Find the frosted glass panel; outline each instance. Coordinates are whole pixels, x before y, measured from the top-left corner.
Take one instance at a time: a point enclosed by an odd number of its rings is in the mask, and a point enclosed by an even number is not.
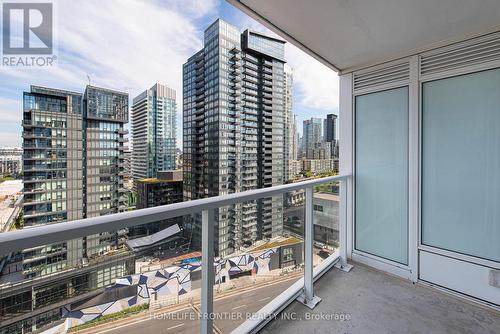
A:
[[[487,71],[429,82],[423,84],[422,191],[422,240],[424,244],[500,262],[500,69]]]
[[[408,88],[404,87],[365,95],[356,97],[356,132],[355,205],[355,243],[356,249],[407,265],[408,241],[408,207],[407,203],[408,161]]]

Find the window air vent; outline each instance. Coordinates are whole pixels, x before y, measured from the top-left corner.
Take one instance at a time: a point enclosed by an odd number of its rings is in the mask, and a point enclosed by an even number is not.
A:
[[[421,56],[420,69],[420,75],[424,76],[452,70],[460,70],[471,65],[478,65],[489,62],[500,60],[500,34],[494,34],[468,41],[452,45]]]
[[[398,82],[405,81],[409,80],[409,62],[407,61],[405,62],[382,67],[378,67],[375,69],[370,69],[366,71],[361,71],[354,74],[354,91],[358,90],[365,89],[381,85],[390,84]]]

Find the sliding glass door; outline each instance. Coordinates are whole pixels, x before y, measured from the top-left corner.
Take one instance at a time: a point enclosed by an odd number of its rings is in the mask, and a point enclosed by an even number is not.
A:
[[[355,100],[355,249],[360,251],[403,264],[408,264],[408,109],[408,87],[403,87],[357,96]]]
[[[422,84],[421,224],[421,243],[419,247],[419,279],[500,305],[500,83],[500,68],[473,73],[426,82]]]
[[[485,71],[423,83],[422,92],[422,244],[491,261],[500,262],[500,69]]]

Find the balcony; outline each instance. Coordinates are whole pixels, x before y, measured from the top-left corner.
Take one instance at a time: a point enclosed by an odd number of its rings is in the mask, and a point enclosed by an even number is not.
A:
[[[351,179],[348,175],[331,177],[158,207],[75,221],[70,224],[57,224],[0,234],[0,254],[6,254],[15,249],[34,249],[38,246],[99,234],[104,238],[111,236],[107,231],[120,231],[119,236],[128,240],[125,232],[135,225],[188,215],[194,212],[202,212],[202,232],[201,263],[215,264],[213,253],[214,223],[214,212],[218,208],[239,203],[257,209],[250,201],[264,199],[262,203],[272,204],[272,196],[306,190],[305,207],[291,207],[284,212],[287,217],[305,215],[305,221],[300,229],[305,226],[304,245],[304,269],[293,271],[283,278],[273,278],[272,283],[255,283],[254,288],[237,292],[234,298],[217,291],[217,274],[202,267],[201,294],[174,295],[169,299],[148,299],[151,314],[162,312],[178,312],[179,319],[166,319],[154,320],[149,313],[134,315],[108,324],[96,325],[85,332],[97,332],[102,331],[117,333],[125,327],[129,333],[142,333],[146,324],[149,331],[159,331],[163,328],[181,327],[188,332],[209,333],[213,331],[243,333],[255,332],[260,329],[264,332],[307,332],[313,323],[317,332],[337,331],[344,332],[352,328],[371,328],[370,332],[452,332],[496,332],[500,326],[500,316],[490,310],[470,304],[442,292],[409,282],[356,262],[347,263],[346,244],[347,211]],[[250,319],[229,320],[219,319],[213,321],[181,319],[184,313],[176,310],[175,305],[190,302],[194,305],[190,313],[208,314],[240,311],[254,314]],[[325,219],[337,222],[339,248],[334,251],[324,251],[325,246],[316,239],[316,224]],[[322,204],[323,196],[314,192],[337,189],[340,181],[340,196],[328,195],[339,204],[337,213],[318,216],[313,207]],[[256,238],[256,219],[250,217],[242,222],[242,241],[252,244]],[[297,315],[304,318],[319,317],[313,322],[303,321],[299,322],[281,317],[273,317],[279,312],[284,315]],[[278,246],[275,240],[267,247],[263,241],[253,244],[249,252]],[[122,251],[115,253],[103,249],[105,255],[114,257],[114,264],[121,256],[130,257],[128,253]],[[310,309],[319,297],[323,300],[311,312]],[[77,299],[68,296],[59,298],[58,302]],[[269,225],[263,233],[271,237],[272,231]],[[336,320],[320,320],[323,316],[339,318]],[[318,262],[318,253],[326,256],[323,261]],[[100,261],[91,263],[102,263],[106,256],[97,256]],[[89,296],[95,296],[97,292],[88,291]],[[270,207],[266,207],[263,212],[271,213]],[[4,317],[5,325],[11,321]],[[66,269],[64,275],[72,273]],[[24,270],[25,275],[33,272]],[[86,270],[84,266],[77,270]],[[73,319],[78,324],[82,321]]]
[[[315,283],[315,293],[322,298],[322,302],[311,312],[309,308],[298,302],[293,302],[283,310],[283,314],[292,314],[299,318],[312,320],[306,321],[297,321],[284,319],[279,317],[263,328],[261,333],[308,333],[312,325],[317,333],[387,333],[479,333],[498,332],[500,325],[500,316],[496,313],[463,301],[447,294],[411,283],[358,263],[354,263],[354,268],[347,273],[337,270],[329,270]],[[245,329],[241,328],[237,333],[243,333]],[[322,316],[331,317],[321,319]]]
[[[498,28],[500,4],[496,1],[454,3],[450,0],[439,2],[446,11],[437,10],[435,2],[401,1],[386,8],[352,2],[347,6],[338,2],[270,1],[229,0],[292,41],[331,68],[340,72],[341,175],[110,215],[0,234],[0,257],[12,260],[3,272],[22,279],[13,283],[2,276],[0,296],[12,302],[2,301],[1,326],[11,326],[27,313],[47,320],[47,304],[54,317],[64,312],[64,317],[53,322],[52,333],[138,307],[137,313],[110,323],[97,323],[85,332],[124,333],[167,332],[236,333],[273,332],[288,333],[500,333],[500,286],[498,186],[500,127],[500,32]],[[85,246],[88,257],[70,267],[56,267],[57,258],[41,266],[48,277],[31,277],[17,251],[55,244],[70,244],[74,260]],[[125,231],[180,218],[192,229],[189,238],[199,238],[200,249],[188,253],[178,224],[132,239]],[[256,229],[247,230],[242,213],[249,204],[257,210],[255,223],[265,224],[259,234]],[[193,182],[226,182],[210,174],[210,166],[205,160]],[[93,271],[109,279],[97,289],[76,273]],[[290,205],[278,207],[284,197],[297,192],[305,193]],[[93,265],[113,255],[113,282],[109,269]],[[266,150],[263,164],[274,162],[266,146],[273,144],[269,132],[263,139]],[[228,165],[237,166],[235,153],[230,152]],[[242,318],[216,318],[241,313],[251,316]],[[264,173],[262,177],[266,185],[274,173]],[[216,251],[213,246],[217,236],[223,236]],[[280,228],[288,235],[273,238]],[[32,251],[31,260],[45,258]],[[283,217],[283,222],[270,220],[271,216]],[[264,61],[263,67],[273,67],[272,62]],[[225,216],[229,225],[219,226]],[[260,233],[269,239],[257,240]],[[193,280],[201,270],[201,280]]]
[[[178,228],[173,226],[147,237],[129,240],[129,232],[136,224],[143,224],[200,213],[202,218],[201,253],[202,272],[201,283],[201,293],[189,292],[189,296],[194,299],[194,308],[203,314],[212,314],[219,311],[220,298],[225,296],[211,289],[217,287],[216,278],[213,271],[204,268],[214,266],[218,260],[214,257],[214,241],[215,213],[218,208],[244,203],[244,207],[251,206],[251,211],[258,211],[256,205],[248,202],[263,198],[263,202],[272,205],[271,197],[300,189],[307,189],[309,204],[304,209],[311,214],[306,217],[306,229],[305,240],[294,238],[254,242],[258,238],[256,213],[246,217],[232,233],[240,233],[241,241],[249,248],[248,253],[263,252],[267,249],[275,249],[281,245],[295,244],[300,246],[305,243],[305,283],[308,289],[312,289],[313,262],[312,207],[314,187],[333,182],[347,183],[350,177],[344,176],[333,177],[209,198],[80,220],[72,221],[71,224],[59,223],[12,232],[0,234],[0,254],[11,254],[14,249],[38,249],[42,253],[43,245],[64,244],[70,240],[79,240],[86,236],[86,245],[97,245],[95,250],[86,250],[91,258],[73,269],[68,265],[63,268],[52,265],[56,260],[48,260],[48,256],[31,256],[33,271],[25,270],[17,274],[26,276],[16,282],[8,281],[10,276],[0,276],[1,297],[15,292],[12,286],[27,287],[36,291],[47,284],[49,276],[55,286],[65,286],[68,277],[91,270],[96,270],[93,265],[104,265],[106,258],[113,259],[114,266],[120,266],[121,261],[131,261],[131,250],[126,251],[123,247],[130,242],[135,252],[137,247],[152,245],[162,239],[179,232]],[[293,283],[289,279],[295,280],[300,278],[302,271],[296,270],[286,279],[277,275],[271,286],[266,283],[266,275],[257,279],[260,293],[268,296],[271,290],[274,297]],[[237,323],[213,322],[208,320],[190,321],[187,325],[197,332],[200,325],[202,333],[210,333],[221,325],[227,332],[236,327]],[[86,310],[84,306],[62,318],[63,326],[71,326],[82,323],[95,317],[73,318],[79,314],[85,314]],[[77,301],[79,297],[73,294],[68,294],[65,287],[63,295],[45,302],[47,307],[60,307],[64,301],[71,302]],[[12,310],[2,313],[2,323],[6,326],[14,326],[19,314],[15,307],[11,306]],[[100,296],[98,300],[107,300],[106,295],[99,295],[99,291],[90,287],[84,292],[77,292],[90,299],[86,305],[95,305],[91,301],[96,295]],[[264,306],[268,298],[263,298],[244,312],[257,312],[256,306]],[[332,264],[339,260],[339,253],[329,253],[328,262]],[[175,299],[174,304],[183,302],[185,296],[169,294]],[[29,305],[42,303],[38,293],[34,302],[29,298]],[[153,311],[157,304],[149,296],[147,300]],[[231,284],[243,284],[246,280],[233,278]],[[34,316],[42,311],[42,307],[29,310]],[[69,243],[66,247],[68,254],[75,254]],[[80,291],[81,287],[73,285],[73,289]],[[265,233],[271,237],[271,230],[267,229]],[[108,286],[117,288],[111,281]],[[11,283],[7,286],[1,283],[7,281]],[[123,271],[124,277],[131,274]],[[317,265],[316,254],[313,263]],[[164,298],[161,303],[169,303]],[[278,284],[280,288],[276,289],[274,284]],[[271,213],[270,208],[264,211]],[[242,318],[238,323],[244,323]],[[56,326],[60,321],[50,326]],[[130,320],[136,319],[131,315]]]
[[[269,302],[265,314],[271,318],[266,327],[261,321],[248,320],[233,333],[263,332],[372,333],[487,333],[500,331],[500,213],[495,213],[488,199],[500,197],[500,179],[489,172],[500,156],[490,145],[500,141],[500,131],[491,128],[500,129],[500,107],[489,103],[500,99],[500,54],[499,1],[489,1],[479,8],[471,1],[456,9],[451,0],[439,1],[448,10],[437,15],[435,2],[399,2],[373,1],[371,5],[350,3],[348,8],[337,2],[310,3],[296,0],[267,2],[240,0],[227,1],[339,74],[340,89],[339,120],[341,174],[353,174],[352,203],[348,202],[347,245],[340,244],[340,253],[345,245],[354,268],[349,272],[330,270],[317,282],[315,293],[323,300],[312,312],[294,299],[301,293],[299,285],[284,299],[292,302]],[[461,147],[470,147],[467,166],[460,164]],[[306,321],[311,314],[337,316],[327,320]],[[302,226],[289,216],[287,223],[290,229],[298,231]],[[274,315],[276,307],[283,311],[281,315],[294,315],[303,321]],[[399,139],[383,137],[388,132],[401,131]],[[457,136],[459,128],[467,132],[468,139]],[[271,83],[265,80],[261,83],[271,91]],[[381,189],[398,183],[401,188]],[[478,176],[470,185],[468,175]],[[391,117],[383,114],[392,109]],[[341,218],[339,232],[343,235]],[[394,140],[402,144],[397,149]],[[473,138],[473,147],[467,144]]]

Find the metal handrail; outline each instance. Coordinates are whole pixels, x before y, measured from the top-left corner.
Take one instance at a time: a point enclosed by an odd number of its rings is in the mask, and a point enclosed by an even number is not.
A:
[[[313,282],[320,273],[313,268],[313,197],[314,187],[326,183],[338,181],[348,181],[351,175],[340,175],[242,192],[150,208],[104,216],[72,221],[64,224],[60,223],[23,229],[19,231],[0,233],[0,254],[6,254],[10,252],[81,237],[99,233],[119,230],[128,227],[200,212],[202,217],[202,261],[200,333],[204,334],[213,333],[213,287],[215,283],[213,265],[214,267],[215,210],[221,207],[258,199],[274,196],[301,189],[306,189],[304,242],[304,278],[298,282],[261,310],[267,316],[258,321],[248,320],[238,328],[236,332],[248,329],[256,330],[269,320],[269,313],[280,309],[296,298],[301,290],[300,300],[312,309],[320,299],[313,293]],[[340,192],[341,198],[341,212],[339,232],[341,247],[339,252],[329,257],[323,266],[325,270],[329,269],[339,258],[341,263],[346,263],[346,255],[345,242],[347,197],[346,192],[346,182],[341,182]]]
[[[70,223],[58,223],[41,226],[25,228],[17,231],[0,233],[0,254],[5,254],[12,251],[25,249],[77,238],[94,234],[118,230],[124,228],[177,217],[247,201],[278,195],[291,191],[319,185],[330,182],[344,180],[350,176],[340,175],[271,187],[252,190],[225,195],[142,209],[128,212],[71,221]]]

